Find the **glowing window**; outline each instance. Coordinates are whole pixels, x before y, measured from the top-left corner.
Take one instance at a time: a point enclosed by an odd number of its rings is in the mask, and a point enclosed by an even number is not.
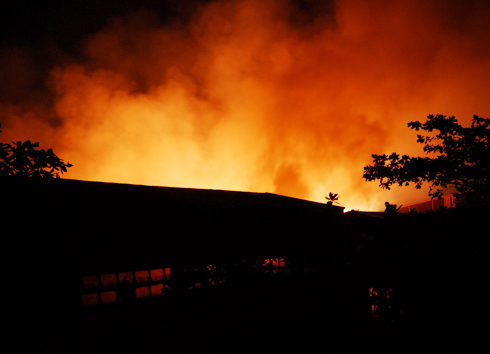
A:
[[[104,292],[101,292],[100,294],[102,302],[103,303],[112,303],[116,302],[116,291],[108,291]]]
[[[148,286],[143,286],[145,287],[138,287],[135,289],[136,293],[136,298],[142,298],[149,297],[149,290]]]
[[[133,283],[134,279],[133,272],[120,272],[122,273],[118,273],[118,278],[119,282],[126,281],[131,284]]]
[[[160,283],[158,284],[151,285],[151,295],[154,296],[161,295],[163,292],[163,284]]]
[[[81,296],[83,306],[91,306],[101,304],[107,304],[117,302],[126,302],[131,300],[153,296],[161,295],[171,287],[164,282],[170,278],[171,268],[159,268],[157,269],[132,271],[98,275],[82,276],[82,283],[84,292]]]
[[[82,282],[84,289],[96,289],[99,285],[99,280],[98,276],[83,276],[82,278]]]
[[[107,287],[116,285],[116,275],[114,274],[102,274],[100,277],[102,284],[103,287]]]
[[[163,269],[154,269],[150,271],[150,276],[152,281],[162,281],[164,278],[164,273]]]
[[[83,306],[93,306],[98,304],[98,294],[96,293],[91,293],[89,294],[83,294],[82,297],[82,302]]]
[[[141,271],[135,271],[136,283],[145,283],[149,281],[149,274],[148,270],[143,270]]]

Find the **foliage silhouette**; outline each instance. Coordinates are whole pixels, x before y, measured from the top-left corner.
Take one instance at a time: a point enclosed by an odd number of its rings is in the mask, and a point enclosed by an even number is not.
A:
[[[61,174],[67,172],[67,168],[72,167],[72,164],[63,162],[51,149],[46,150],[42,149],[38,149],[39,143],[37,142],[33,143],[29,140],[22,142],[23,141],[12,142],[12,144],[4,143],[0,142],[0,176],[21,176],[30,177],[53,178],[59,178]]]
[[[337,193],[333,194],[335,193],[330,192],[328,197],[325,197],[327,201],[327,204],[332,205],[334,203],[339,204],[338,199],[339,201],[339,197]]]
[[[417,131],[422,130],[433,134],[427,135],[417,135],[417,142],[424,145],[424,151],[428,154],[435,154],[435,157],[412,157],[395,153],[388,155],[379,155],[373,154],[373,164],[364,167],[363,177],[368,181],[380,180],[380,186],[389,190],[392,185],[407,186],[414,182],[416,188],[420,189],[424,182],[430,183],[429,197],[436,198],[441,197],[445,191],[452,187],[457,191],[456,197],[466,202],[474,205],[487,204],[489,200],[490,188],[489,184],[490,162],[490,143],[489,139],[490,131],[490,119],[473,116],[471,127],[462,127],[454,116],[448,117],[441,115],[429,115],[426,122],[422,124],[418,121],[409,122],[407,126]]]

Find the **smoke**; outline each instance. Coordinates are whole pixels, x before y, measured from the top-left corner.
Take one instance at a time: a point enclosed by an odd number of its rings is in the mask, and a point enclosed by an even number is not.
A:
[[[5,84],[0,96],[2,140],[38,140],[75,166],[66,174],[66,178],[140,184],[271,192],[323,202],[329,192],[339,193],[341,205],[357,209],[382,209],[384,201],[404,203],[426,198],[407,188],[388,193],[362,179],[363,166],[371,163],[371,153],[421,153],[413,133],[405,127],[409,120],[423,120],[429,113],[455,115],[464,123],[474,114],[489,116],[490,106],[487,97],[490,68],[489,30],[485,23],[490,10],[483,2],[465,3],[464,7],[437,1],[347,1],[236,0],[207,2],[195,7],[186,20],[175,18],[162,22],[154,13],[144,10],[109,19],[104,27],[86,37],[79,47],[82,55],[61,52],[51,43],[48,49],[12,47],[0,53],[1,70]]]

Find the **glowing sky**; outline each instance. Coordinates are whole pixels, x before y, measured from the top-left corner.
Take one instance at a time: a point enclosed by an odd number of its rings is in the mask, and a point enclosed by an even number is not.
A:
[[[173,12],[160,13],[133,5],[94,25],[90,18],[79,20],[80,25],[87,21],[87,30],[70,27],[75,39],[67,46],[65,37],[51,33],[33,40],[3,40],[0,53],[0,70],[3,80],[0,96],[1,141],[30,139],[41,142],[41,147],[52,147],[59,156],[74,165],[64,178],[179,187],[207,188],[276,193],[321,202],[331,192],[340,194],[340,203],[348,209],[381,210],[386,200],[400,205],[427,199],[425,192],[400,188],[387,192],[362,179],[363,167],[371,162],[371,153],[422,153],[415,134],[406,127],[409,120],[424,120],[428,114],[454,115],[463,123],[469,122],[473,114],[490,117],[489,86],[490,80],[490,6],[483,1],[449,4],[445,1],[406,1],[340,0],[336,2],[279,0],[238,0],[228,1],[184,2],[185,6],[177,6],[175,0],[168,3]]]

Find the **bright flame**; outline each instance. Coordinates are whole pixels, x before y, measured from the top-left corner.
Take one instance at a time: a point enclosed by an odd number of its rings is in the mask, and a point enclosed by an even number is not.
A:
[[[405,189],[388,193],[361,178],[364,166],[371,162],[370,153],[419,153],[413,133],[405,127],[409,120],[423,120],[428,113],[456,115],[461,121],[469,120],[473,114],[489,116],[490,106],[487,95],[490,70],[488,51],[489,30],[484,20],[489,11],[484,5],[461,6],[423,1],[402,1],[388,5],[383,1],[338,1],[332,11],[317,11],[320,2],[309,1],[312,10],[301,10],[285,0],[212,1],[199,8],[187,24],[173,20],[163,25],[150,12],[142,11],[110,20],[106,27],[85,39],[83,57],[52,68],[46,89],[33,90],[35,64],[32,53],[19,49],[1,53],[0,65],[18,75],[9,75],[0,106],[2,129],[1,140],[38,140],[74,166],[65,177],[76,179],[156,185],[270,192],[323,202],[329,192],[339,193],[341,204],[349,209],[380,210],[385,200],[404,204],[426,198],[424,194]]]

